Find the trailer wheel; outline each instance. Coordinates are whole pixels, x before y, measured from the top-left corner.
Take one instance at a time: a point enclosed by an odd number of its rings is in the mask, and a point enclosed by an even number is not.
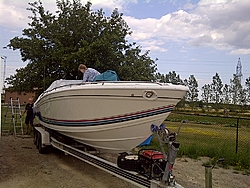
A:
[[[37,134],[38,130],[37,132],[35,128],[34,131],[34,140],[33,141],[35,146],[37,143]]]
[[[38,137],[37,141],[38,145],[37,143],[38,147],[38,150],[40,154],[42,154],[46,153],[46,146],[44,147],[42,147],[42,138],[40,133],[38,131]]]
[[[39,149],[39,142],[41,141],[38,141],[42,138],[40,138],[41,136],[39,132],[37,130],[36,137],[36,143],[35,144],[37,149]]]

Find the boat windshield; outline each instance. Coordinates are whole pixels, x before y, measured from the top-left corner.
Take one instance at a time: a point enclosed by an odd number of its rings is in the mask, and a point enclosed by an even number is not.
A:
[[[59,87],[70,85],[78,84],[82,84],[83,83],[82,80],[64,80],[60,79],[62,80],[57,80],[52,83],[46,91],[49,91]]]

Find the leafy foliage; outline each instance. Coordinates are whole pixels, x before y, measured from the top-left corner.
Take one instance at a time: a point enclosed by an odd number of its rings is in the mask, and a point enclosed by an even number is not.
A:
[[[247,101],[248,102],[250,103],[250,77],[248,78],[247,78],[245,83],[246,87]]]
[[[88,2],[84,5],[80,4],[80,0],[74,0],[71,4],[70,0],[56,0],[58,10],[55,15],[45,10],[40,0],[29,4],[31,8],[27,8],[34,14],[30,18],[29,28],[23,29],[23,37],[16,37],[10,40],[8,47],[14,50],[19,49],[23,60],[29,62],[27,66],[18,70],[16,74],[7,79],[9,84],[13,85],[13,90],[17,90],[21,89],[27,91],[33,91],[34,88],[45,89],[55,80],[60,79],[81,79],[82,75],[77,70],[79,64],[82,63],[94,68],[101,72],[108,70],[115,70],[121,80],[153,80],[156,69],[156,63],[148,57],[149,51],[146,51],[143,55],[141,48],[134,43],[130,44],[126,40],[126,36],[131,34],[130,29],[116,8],[114,9],[110,17],[105,17],[102,9],[95,12],[91,11],[91,3]]]
[[[202,99],[202,100],[206,105],[206,106],[208,110],[208,105],[211,101],[211,94],[212,96],[211,92],[211,88],[210,84],[206,84],[201,88],[202,90],[202,95],[201,93]]]
[[[170,83],[178,85],[184,85],[184,82],[183,81],[178,74],[174,71],[170,72],[169,73],[164,75],[164,74],[157,73],[155,77],[157,78],[155,79],[159,79],[162,82],[166,83]]]
[[[213,75],[213,79],[211,85],[211,96],[212,102],[216,103],[215,104],[215,108],[217,112],[219,109],[219,105],[217,104],[221,103],[222,99],[222,90],[223,86],[222,81],[218,73],[216,73],[214,77]]]
[[[239,79],[235,73],[233,76],[233,79],[230,79],[230,88],[232,100],[232,104],[239,104],[239,102],[240,98],[239,98],[241,94],[242,86]]]
[[[186,97],[187,101],[191,102],[193,108],[195,104],[195,102],[199,101],[198,100],[198,83],[194,75],[190,75],[189,79],[188,80],[186,79],[185,78],[184,82],[189,88],[189,92],[188,90],[187,95]]]

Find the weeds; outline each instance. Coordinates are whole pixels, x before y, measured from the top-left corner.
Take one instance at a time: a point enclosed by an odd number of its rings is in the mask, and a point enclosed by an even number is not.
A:
[[[249,127],[250,121],[249,119],[241,119],[238,126],[239,136],[236,144],[236,118],[229,118],[204,116],[200,116],[181,114],[171,113],[166,122],[165,123],[168,129],[169,129],[173,132],[177,132],[181,124],[181,119],[185,120],[185,123],[182,123],[182,125],[180,133],[177,137],[177,141],[181,144],[178,153],[178,157],[187,156],[194,159],[205,156],[211,159],[210,163],[213,164],[220,158],[224,158],[226,160],[221,165],[225,168],[232,166],[236,169],[241,171],[245,174],[250,174],[250,147],[249,149],[250,141],[250,131]],[[159,144],[155,135],[150,146],[154,148],[159,149]],[[236,145],[238,150],[236,154],[236,152]]]

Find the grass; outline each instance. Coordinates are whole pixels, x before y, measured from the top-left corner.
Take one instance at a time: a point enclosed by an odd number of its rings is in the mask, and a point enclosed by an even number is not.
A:
[[[13,123],[11,119],[12,117],[11,108],[7,108],[7,106],[1,106],[1,130],[2,128],[3,134],[7,131],[3,131],[4,130],[9,130],[9,134],[13,134],[14,132]],[[21,123],[22,122],[23,131],[25,132],[25,121],[26,113],[21,119],[22,121],[20,122],[20,120],[19,110],[17,110],[14,112],[19,114],[15,114],[15,122],[17,135],[21,133],[21,130],[19,126],[21,125]],[[22,113],[25,107],[26,106],[21,106],[21,113]],[[30,133],[32,130],[30,125],[29,127]],[[34,123],[36,123],[36,119],[34,119]],[[6,112],[7,110],[7,114]],[[6,119],[5,117],[6,115]]]
[[[179,157],[183,156],[187,156],[191,158],[197,158],[203,156],[211,157],[210,158],[213,164],[220,158],[224,158],[223,167],[234,166],[235,169],[240,170],[244,172],[244,174],[250,174],[250,130],[250,120],[244,119],[243,123],[238,129],[238,141],[237,154],[236,151],[236,130],[235,126],[227,126],[230,124],[235,124],[236,119],[230,118],[217,117],[199,116],[178,114],[172,113],[164,123],[172,132],[177,132],[180,126],[181,119],[185,119],[185,123],[182,123],[181,131],[177,136],[177,140],[180,144],[180,148],[178,152]],[[159,144],[156,136],[155,135],[150,146],[159,149]],[[242,120],[238,121],[242,123]]]

